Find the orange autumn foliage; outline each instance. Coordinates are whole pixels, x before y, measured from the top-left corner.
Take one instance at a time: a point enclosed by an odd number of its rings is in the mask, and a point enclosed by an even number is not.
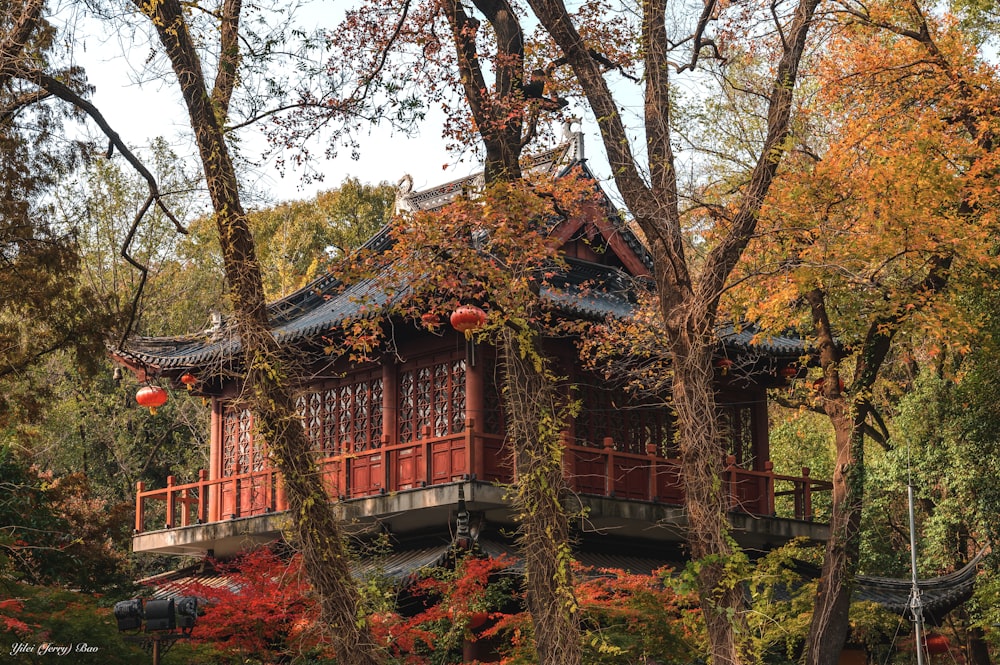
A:
[[[934,261],[949,258],[951,278],[978,280],[998,263],[990,241],[997,228],[998,190],[995,177],[1000,159],[989,138],[1000,127],[995,100],[998,83],[995,69],[982,60],[951,17],[925,16],[937,57],[932,57],[928,44],[876,25],[852,22],[834,29],[815,67],[817,92],[806,111],[811,135],[798,137],[803,148],[787,164],[761,214],[760,231],[751,246],[742,276],[753,277],[732,294],[730,305],[747,317],[779,330],[793,322],[808,324],[808,308],[794,308],[804,293],[819,286],[826,294],[829,311],[837,311],[836,330],[847,341],[861,337],[875,319],[904,314],[939,343],[961,344],[969,325],[948,300],[921,287]],[[893,2],[871,5],[870,21],[912,26],[914,18]],[[800,317],[790,323],[789,312],[798,312]]]

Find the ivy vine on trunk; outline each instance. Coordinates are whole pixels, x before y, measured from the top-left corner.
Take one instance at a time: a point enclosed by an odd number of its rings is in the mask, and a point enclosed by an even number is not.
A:
[[[795,3],[786,21],[772,14],[780,38],[771,91],[766,102],[766,129],[750,173],[731,206],[717,211],[727,222],[694,275],[686,254],[673,147],[671,70],[693,68],[705,53],[718,52],[718,45],[706,37],[705,26],[718,18],[724,3],[706,1],[690,39],[673,40],[667,35],[668,2],[660,0],[641,3],[641,53],[644,64],[644,136],[648,167],[648,178],[632,151],[632,141],[593,47],[578,29],[563,0],[530,0],[531,9],[562,51],[598,122],[615,182],[630,213],[644,233],[652,256],[660,309],[673,365],[673,405],[676,409],[691,554],[699,563],[698,586],[710,640],[713,664],[750,662],[744,605],[734,569],[742,560],[730,535],[721,477],[724,448],[718,428],[711,362],[719,300],[756,227],[757,217],[786,149],[793,94],[808,34],[819,0],[805,0]],[[681,66],[671,60],[674,50],[690,41],[691,59]]]
[[[215,87],[210,94],[179,0],[136,1],[137,6],[155,27],[178,81],[198,147],[213,208],[247,376],[248,398],[261,436],[267,441],[269,454],[276,468],[282,473],[293,520],[296,545],[301,548],[305,570],[320,601],[321,611],[340,662],[356,665],[372,665],[381,661],[380,653],[372,639],[366,622],[359,619],[359,594],[352,578],[341,528],[320,478],[291,393],[294,377],[270,330],[260,270],[246,215],[239,194],[237,178],[219,119],[225,111],[236,78],[225,74],[238,62],[236,36],[239,18],[240,0],[228,0],[221,14],[224,54]]]

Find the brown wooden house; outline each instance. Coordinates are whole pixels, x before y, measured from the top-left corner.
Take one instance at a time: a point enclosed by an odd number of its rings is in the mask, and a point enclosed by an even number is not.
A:
[[[324,480],[346,524],[358,533],[389,534],[403,568],[431,559],[450,543],[461,497],[472,536],[497,549],[507,547],[512,518],[502,486],[513,479],[505,457],[503,405],[494,380],[494,359],[488,347],[471,345],[447,326],[436,334],[407,322],[394,322],[395,351],[372,363],[332,362],[322,353],[324,332],[358,314],[360,299],[379,301],[371,281],[343,288],[333,277],[323,277],[269,307],[274,334],[281,344],[297,347],[310,360],[297,396],[303,424],[314,446]],[[211,463],[195,478],[166,478],[160,487],[137,487],[134,551],[222,557],[280,536],[287,506],[280,477],[269,465],[265,442],[254,435],[253,416],[240,402],[240,343],[225,321],[212,329],[183,337],[135,339],[115,358],[145,380],[180,390],[182,376],[197,378],[196,392],[211,401]],[[644,402],[582,368],[570,343],[552,340],[549,347],[583,406],[565,435],[565,473],[587,515],[577,533],[580,552],[594,556],[679,560],[683,555],[685,518],[671,411],[663,402]],[[828,528],[812,519],[811,495],[829,484],[809,478],[807,468],[797,477],[775,475],[768,455],[767,388],[785,384],[803,353],[801,340],[772,337],[758,343],[750,330],[720,330],[718,380],[719,415],[731,440],[726,473],[735,536],[746,547],[766,549],[797,535],[824,540]],[[561,289],[546,296],[562,316],[595,319],[629,316],[635,303],[629,286],[651,270],[646,250],[621,221],[611,214],[598,222],[567,219],[552,231],[569,263]],[[414,210],[438,207],[477,182],[475,176],[422,192],[401,191],[399,205]],[[532,168],[558,176],[571,166],[584,164],[579,137],[533,160]],[[376,251],[390,237],[385,229],[367,244]]]

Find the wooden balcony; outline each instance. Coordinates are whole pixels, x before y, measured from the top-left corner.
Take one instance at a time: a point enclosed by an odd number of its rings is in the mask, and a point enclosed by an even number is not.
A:
[[[479,432],[471,420],[462,434],[434,438],[426,428],[419,440],[403,444],[384,443],[377,449],[327,457],[317,461],[330,498],[347,501],[472,480],[503,484],[513,480],[500,437]],[[289,508],[279,473],[267,470],[210,480],[203,469],[195,483],[176,484],[173,476],[168,476],[165,488],[147,489],[142,482],[137,486],[135,533],[177,528],[281,512]],[[648,445],[645,455],[617,451],[612,440],[606,438],[601,448],[565,444],[565,468],[570,487],[577,494],[680,506],[683,500],[679,461],[661,456],[654,445]],[[812,495],[830,490],[832,484],[810,478],[806,468],[801,477],[775,475],[771,462],[766,462],[763,471],[741,469],[730,456],[723,472],[731,511],[756,516],[805,521],[813,521]],[[792,497],[779,501],[777,509],[775,497]]]

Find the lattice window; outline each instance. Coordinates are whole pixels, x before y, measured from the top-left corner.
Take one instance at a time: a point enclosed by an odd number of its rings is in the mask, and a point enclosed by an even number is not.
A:
[[[449,415],[448,411],[449,403],[443,400],[433,400],[433,436],[439,437],[445,435],[449,429]],[[449,367],[445,364],[438,364],[433,367],[433,391],[435,395],[442,394],[448,391],[449,387]]]
[[[351,439],[352,421],[352,399],[353,393],[352,386],[348,385],[342,385],[336,391],[336,396],[334,400],[334,405],[332,417],[336,423],[339,445],[337,445],[337,450],[342,450],[346,447],[346,443]]]
[[[416,439],[414,424],[416,410],[415,379],[413,370],[406,370],[400,373],[399,380],[398,416],[399,443],[406,443]]]
[[[432,436],[439,437],[464,431],[466,398],[465,393],[465,362],[461,360],[449,360],[402,371],[399,380],[399,398],[398,421],[399,439],[402,444],[423,437],[424,429],[429,427]]]
[[[310,440],[314,448],[316,447],[312,432],[309,426],[309,411],[308,407],[309,401],[309,394],[300,394],[295,397],[295,406],[296,412],[301,420],[307,436]]]
[[[359,451],[377,448],[380,444],[382,421],[382,379],[379,377],[343,386],[340,395],[338,419],[339,427],[343,433],[345,442],[353,442],[353,450]]]
[[[464,431],[466,416],[466,366],[465,361],[460,359],[452,362],[450,377],[451,384],[448,389],[450,397],[447,402],[450,410],[450,431],[454,433]]]
[[[322,451],[325,456],[332,456],[341,453],[338,436],[337,423],[335,418],[337,395],[336,389],[327,389],[320,392],[322,405],[320,412],[321,416],[320,424],[321,444],[317,449]]]
[[[349,448],[358,451],[376,447],[380,444],[382,425],[382,400],[383,388],[381,376],[360,378],[355,374],[340,385],[308,393],[299,403],[307,430],[307,434],[316,451],[328,456],[339,455]]]
[[[751,469],[756,461],[753,428],[753,408],[748,406],[725,405],[720,408],[720,427],[722,435],[729,441],[729,453],[735,456],[738,464],[747,469]]]
[[[239,437],[238,433],[239,421],[237,412],[227,408],[224,417],[223,437],[222,476],[229,476],[236,475],[236,442]]]
[[[673,419],[668,406],[643,403],[621,389],[608,390],[592,384],[579,385],[575,397],[581,401],[581,410],[575,421],[576,440],[580,445],[603,446],[604,437],[611,437],[616,450],[644,455],[648,444],[654,444],[658,453],[672,455],[676,446]]]
[[[249,410],[227,406],[224,412],[222,451],[222,476],[229,476],[263,470],[266,466],[266,456],[263,450],[262,442],[255,439],[253,431],[253,418]]]
[[[418,439],[423,435],[423,429],[431,424],[431,414],[433,405],[432,400],[431,369],[427,367],[417,369],[416,382],[416,401],[415,406],[416,410],[415,427]]]
[[[672,415],[668,406],[640,406],[630,408],[624,413],[629,420],[629,425],[626,431],[626,449],[631,452],[644,453],[647,445],[651,443],[655,445],[657,453],[669,457],[675,457],[679,454],[677,448],[676,433]]]
[[[308,395],[308,400],[305,425],[307,434],[310,441],[312,450],[318,452],[323,451],[325,446],[325,441],[323,424],[325,413],[325,405],[323,397],[323,393],[312,393]]]
[[[370,448],[378,447],[381,443],[383,431],[383,407],[382,409],[384,391],[382,378],[380,377],[371,381],[370,385],[369,400],[370,407],[368,424],[369,442]]]

